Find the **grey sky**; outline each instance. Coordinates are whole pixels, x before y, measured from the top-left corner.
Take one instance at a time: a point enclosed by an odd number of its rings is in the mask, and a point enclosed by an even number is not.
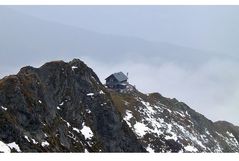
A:
[[[37,7],[15,7],[20,11],[49,20],[58,22],[69,25],[77,26],[98,32],[130,36],[135,36],[154,41],[163,42],[168,42],[180,45],[207,50],[214,50],[220,53],[224,53],[238,55],[235,53],[239,52],[239,44],[238,46],[239,33],[238,29],[239,23],[239,13],[238,6],[134,6],[136,7],[128,6],[110,6],[106,7],[92,6],[83,6],[85,7],[75,6],[67,7],[63,6],[59,6],[52,8],[51,6],[47,7],[35,6]]]
[[[139,6],[36,6],[13,6],[0,8],[0,21],[1,25],[0,32],[0,77],[12,73],[16,73],[21,66],[29,65],[38,66],[47,61],[58,59],[70,60],[75,57],[83,59],[97,73],[101,80],[113,72],[121,71],[130,73],[130,82],[143,92],[159,92],[165,96],[178,99],[185,102],[194,109],[205,115],[211,120],[226,120],[239,124],[238,116],[239,112],[239,76],[238,72],[239,66],[238,56],[239,44],[239,7],[234,6]]]

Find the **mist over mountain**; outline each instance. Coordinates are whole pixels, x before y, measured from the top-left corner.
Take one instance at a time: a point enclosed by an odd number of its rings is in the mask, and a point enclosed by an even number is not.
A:
[[[95,32],[74,26],[70,26],[24,14],[8,7],[0,7],[0,20],[1,24],[0,33],[0,53],[1,57],[0,62],[0,78],[17,71],[21,66],[30,65],[39,66],[47,61],[54,60],[70,60],[75,57],[79,57],[93,67],[101,80],[102,81],[111,73],[122,70],[130,73],[129,77],[132,83],[139,89],[144,92],[148,92],[159,91],[170,97],[175,97],[185,102],[210,118],[214,120],[224,119],[232,122],[238,124],[237,110],[238,104],[239,90],[238,75],[236,69],[239,67],[237,58],[231,54],[227,55],[176,45],[170,42],[154,42],[131,36],[122,36]]]
[[[1,21],[3,25],[0,32],[2,36],[1,45],[2,45],[1,52],[13,58],[20,49],[23,57],[27,57],[29,62],[33,61],[36,55],[41,59],[51,57],[70,57],[78,55],[92,57],[96,60],[103,61],[109,61],[112,63],[118,63],[129,59],[136,59],[132,61],[146,61],[146,63],[152,62],[158,64],[159,64],[166,60],[182,64],[188,64],[192,65],[208,59],[213,54],[207,54],[207,52],[166,43],[157,43],[144,40],[139,38],[97,33],[80,28],[64,25],[42,20],[19,13],[7,8],[1,7]],[[6,62],[7,57],[2,59],[2,63]],[[116,57],[111,55],[119,55]],[[36,53],[33,56],[32,52]]]

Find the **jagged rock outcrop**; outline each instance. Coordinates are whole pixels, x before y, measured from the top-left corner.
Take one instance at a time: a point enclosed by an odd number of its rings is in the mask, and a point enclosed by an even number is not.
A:
[[[13,143],[16,146],[11,151],[34,152],[101,152],[144,152],[145,150],[141,145],[132,131],[116,110],[107,91],[101,83],[95,73],[80,60],[75,59],[68,63],[61,61],[47,63],[40,68],[26,67],[22,68],[18,74],[3,78],[0,82],[0,139],[2,143],[9,144]]]
[[[216,152],[239,152],[239,127],[233,125],[225,121],[213,122],[202,115],[193,110],[185,104],[175,99],[166,98],[158,93],[154,93],[146,95],[141,93],[135,89],[122,93],[107,89],[100,81],[95,73],[80,60],[76,59],[68,63],[61,61],[49,62],[39,68],[27,67],[22,68],[17,75],[13,75],[5,77],[0,81],[0,152],[111,152]]]

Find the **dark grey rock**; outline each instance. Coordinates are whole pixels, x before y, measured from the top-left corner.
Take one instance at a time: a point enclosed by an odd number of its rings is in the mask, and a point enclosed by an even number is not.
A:
[[[0,139],[5,143],[16,142],[23,152],[42,152],[46,151],[51,152],[83,152],[86,150],[92,152],[144,152],[145,150],[138,141],[134,134],[124,122],[112,103],[108,93],[92,69],[88,68],[82,61],[75,59],[68,63],[62,61],[58,61],[47,63],[39,68],[27,67],[22,68],[17,75],[6,77],[0,81],[0,105],[6,107],[7,110],[0,109]],[[83,123],[89,127],[93,133],[93,138],[87,139],[80,131],[83,127]],[[40,145],[45,141],[49,142],[49,146],[44,146]],[[100,89],[106,94],[99,94]],[[25,137],[25,134],[30,139],[30,143]],[[90,97],[89,93],[95,94]]]

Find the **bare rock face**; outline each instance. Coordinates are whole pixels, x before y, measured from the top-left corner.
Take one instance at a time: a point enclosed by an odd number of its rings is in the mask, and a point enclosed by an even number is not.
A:
[[[0,81],[0,152],[239,152],[239,127],[224,121],[213,122],[195,111],[182,102],[175,99],[166,98],[158,93],[144,94],[134,89],[123,93],[108,89],[103,86],[95,73],[80,60],[75,59],[68,63],[61,61],[50,62],[45,64],[39,68],[27,67],[22,68],[17,75],[13,75],[5,77]]]
[[[12,143],[17,145],[11,148],[12,151],[33,152],[112,152],[144,152],[145,150],[139,142],[132,131],[116,110],[108,93],[94,72],[89,68],[80,60],[75,59],[68,63],[61,61],[47,63],[38,69],[31,67],[23,67],[17,75],[6,77],[0,81],[0,140],[7,145]]]

